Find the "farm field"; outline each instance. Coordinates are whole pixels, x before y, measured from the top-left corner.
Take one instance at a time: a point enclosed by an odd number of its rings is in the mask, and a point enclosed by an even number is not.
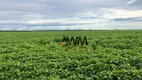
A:
[[[0,32],[0,80],[55,80],[91,80],[132,80],[130,79],[137,80],[142,80],[142,30],[96,30],[92,31],[46,31],[24,32]],[[88,41],[88,45],[78,45],[74,46],[73,44],[69,46],[64,46],[64,48],[61,44],[64,36],[69,36],[67,37],[75,36],[73,37],[79,36],[83,37],[86,36]]]

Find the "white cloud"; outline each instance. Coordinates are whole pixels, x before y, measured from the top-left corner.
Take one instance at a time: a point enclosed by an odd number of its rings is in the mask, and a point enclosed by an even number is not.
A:
[[[22,23],[22,21],[17,21],[19,20],[15,21],[17,20],[0,20],[0,24],[4,24],[15,23]]]
[[[126,3],[127,4],[131,4],[137,1],[138,0],[131,0]]]
[[[42,24],[47,23],[45,24],[51,23],[55,23],[68,24],[93,24],[106,22],[109,20],[101,19],[82,19],[76,18],[72,18],[70,19],[52,19],[38,20],[32,20],[24,22],[26,25],[26,23],[29,24]]]
[[[21,30],[25,29],[29,30],[36,29],[62,29],[112,29],[123,28],[123,27],[128,29],[132,27],[128,27],[132,25],[134,29],[138,25],[140,29],[141,24],[141,20],[137,20],[133,18],[137,18],[142,17],[142,7],[141,5],[142,1],[140,0],[35,0],[17,0],[13,1],[9,0],[2,0],[0,4],[0,29],[14,29]],[[124,18],[124,20],[122,22],[113,20],[115,19],[117,20],[117,18]],[[130,24],[130,20],[126,20],[125,18],[129,18],[133,19]],[[127,4],[134,4],[132,5],[125,5]],[[134,23],[137,22],[139,23]]]
[[[26,14],[21,17],[23,20],[34,20],[43,18],[43,15],[37,14]]]
[[[40,20],[30,20],[23,23],[32,24],[38,24],[51,23],[63,23],[64,21],[64,19],[43,19],[45,20],[42,19]]]
[[[128,18],[141,17],[142,15],[142,10],[134,10],[132,11],[119,9],[107,9],[107,8],[103,10],[108,12],[104,14],[103,17],[107,19],[111,19],[120,18]]]

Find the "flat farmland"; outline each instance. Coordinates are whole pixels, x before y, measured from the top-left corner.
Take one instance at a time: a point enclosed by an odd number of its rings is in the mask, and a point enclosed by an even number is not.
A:
[[[97,30],[91,31],[47,31],[19,32],[0,32],[0,80],[56,80],[109,80],[123,80],[127,79],[140,80],[142,79],[142,30]],[[62,47],[62,40],[65,36],[69,37],[69,38],[73,36],[74,38],[78,36],[83,37],[87,37],[88,45],[80,45],[82,44],[76,45],[72,44],[67,46]]]

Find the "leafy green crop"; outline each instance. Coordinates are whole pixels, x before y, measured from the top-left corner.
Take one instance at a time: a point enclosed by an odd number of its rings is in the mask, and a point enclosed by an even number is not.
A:
[[[24,32],[0,32],[0,80],[55,80],[59,80],[63,79],[72,80],[132,80],[142,80],[142,31],[140,30],[127,30],[121,31],[117,30],[107,31],[99,30],[97,31],[58,31]],[[62,42],[63,36],[79,36],[83,37],[86,36],[88,41],[89,45],[71,45],[64,47],[62,47],[61,42]]]

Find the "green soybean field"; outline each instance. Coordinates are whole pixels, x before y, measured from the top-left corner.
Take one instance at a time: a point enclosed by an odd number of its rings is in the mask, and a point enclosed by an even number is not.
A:
[[[36,31],[6,32],[0,32],[0,80],[142,80],[142,30],[89,30],[87,31]],[[62,46],[62,41],[64,36],[70,37],[74,37],[79,36],[83,38],[85,35],[86,39],[87,37],[88,45],[80,45],[82,44],[76,45],[72,44],[67,46]]]

